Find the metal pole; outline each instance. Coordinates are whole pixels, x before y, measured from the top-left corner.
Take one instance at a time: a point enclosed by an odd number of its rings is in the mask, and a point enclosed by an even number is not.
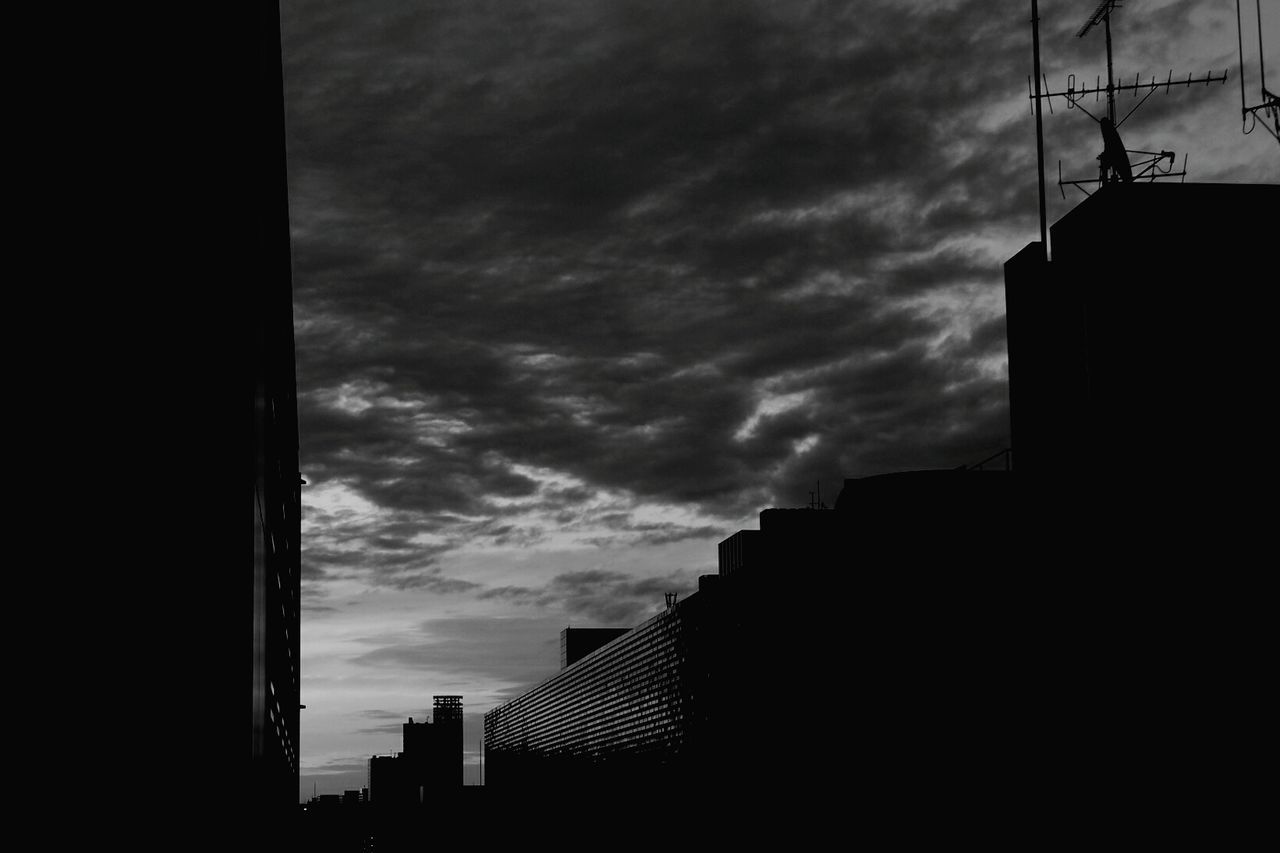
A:
[[[1265,66],[1263,50],[1262,31],[1260,4],[1260,0],[1256,0],[1257,17],[1258,27],[1259,53],[1260,71],[1261,85],[1264,92],[1264,99],[1266,89]]]
[[[1240,79],[1242,116],[1247,112],[1244,76],[1243,69],[1242,32],[1240,9],[1240,0],[1236,0],[1237,14],[1238,38],[1239,75]]]
[[[1033,55],[1035,86],[1035,104],[1039,205],[1040,237],[1042,260],[1047,262],[1048,255],[1043,140],[1041,105],[1041,78],[1038,31],[1038,0],[1031,0],[1033,36]]]
[[[1115,113],[1114,96],[1112,50],[1112,44],[1110,28],[1110,13],[1111,9],[1109,6],[1104,15],[1104,21],[1106,40],[1108,79],[1107,93],[1108,97],[1108,117],[1114,127],[1116,118]]]

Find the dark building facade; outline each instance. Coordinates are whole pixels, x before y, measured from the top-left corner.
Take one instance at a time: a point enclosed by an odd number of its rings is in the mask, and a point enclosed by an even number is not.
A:
[[[751,796],[777,797],[822,787],[834,768],[844,773],[856,766],[885,782],[922,762],[941,762],[958,771],[964,751],[977,746],[996,718],[982,715],[1005,695],[993,685],[1019,648],[997,648],[976,601],[992,603],[993,577],[959,579],[950,572],[956,540],[948,532],[974,523],[976,515],[1007,510],[1013,500],[1008,472],[918,471],[847,481],[833,509],[772,509],[761,512],[759,530],[740,532],[721,543],[719,573],[701,578],[698,590],[512,701],[485,715],[486,788],[534,795],[547,788],[593,798],[625,791],[696,792],[716,789]],[[937,696],[962,704],[944,720],[927,719]],[[913,506],[910,495],[924,488],[938,495],[932,504]],[[802,686],[804,694],[827,697],[812,709],[794,704]],[[950,673],[948,666],[958,655],[967,658],[963,679]],[[934,523],[937,538],[919,536],[919,525]],[[953,739],[954,728],[967,726],[967,736]],[[1018,726],[1001,717],[1006,732]]]
[[[1113,468],[1145,478],[1193,468],[1181,461],[1208,453],[1221,444],[1235,445],[1251,429],[1261,404],[1255,387],[1269,334],[1246,294],[1275,272],[1274,242],[1280,185],[1144,183],[1107,184],[1050,227],[1051,259],[1035,241],[1007,262],[1005,270],[1012,424],[1020,474],[1065,477],[1108,458],[1124,458],[1124,465]]]
[[[585,769],[589,769],[591,783],[614,786],[687,765],[698,744],[696,734],[702,712],[697,703],[698,653],[690,648],[698,639],[692,628],[700,615],[699,600],[689,599],[653,618],[562,670],[558,675],[515,700],[489,712],[484,718],[486,787],[527,789],[578,787]]]
[[[369,763],[369,801],[380,809],[418,806],[460,789],[463,783],[463,750],[462,697],[455,695],[433,697],[433,721],[414,722],[411,717],[403,726],[403,751],[393,756],[373,756]]]
[[[240,630],[246,633],[252,615],[252,761],[249,786],[255,802],[276,813],[292,813],[298,801],[300,678],[300,499],[299,450],[284,138],[279,19],[276,4],[266,4],[257,11],[257,88],[254,103],[261,134],[258,156],[251,161],[258,194],[247,215],[255,220],[257,241],[256,267],[245,276],[245,316],[251,324],[251,374],[241,391],[245,409],[252,396],[253,438],[253,497],[252,606],[248,600],[249,579],[241,578]],[[249,646],[242,634],[240,653],[248,656]],[[228,622],[237,618],[232,614],[223,614]]]
[[[1275,465],[1253,451],[1269,444],[1266,388],[1272,360],[1268,312],[1256,310],[1256,286],[1274,273],[1275,210],[1280,210],[1280,185],[1143,183],[1107,184],[1051,226],[1049,259],[1036,241],[1005,263],[1012,441],[1017,450],[1019,486],[1042,518],[1063,521],[1051,535],[1077,549],[1081,562],[1105,561],[1129,565],[1129,576],[1113,579],[1113,591],[1141,601],[1141,588],[1167,589],[1168,577],[1155,568],[1172,560],[1219,564],[1247,559],[1239,532],[1266,523],[1254,502],[1245,500],[1244,476],[1268,480]]]
[[[758,530],[740,531],[719,544],[719,574],[702,578],[697,592],[485,716],[486,785],[530,794],[545,786],[578,792],[727,791],[754,803],[827,799],[823,815],[837,814],[848,803],[922,804],[1061,800],[1085,789],[1118,797],[1136,778],[1168,788],[1187,784],[1202,758],[1175,747],[1205,717],[1205,703],[1187,684],[1223,686],[1227,663],[1206,658],[1200,621],[1218,606],[1206,578],[1217,566],[1248,566],[1238,531],[1267,528],[1258,504],[1245,498],[1229,450],[1265,446],[1266,312],[1249,311],[1236,294],[1274,269],[1270,249],[1280,186],[1109,184],[1053,226],[1051,260],[1034,243],[1005,265],[1014,470],[909,471],[847,480],[832,509],[763,510]]]
[[[621,635],[627,632],[627,628],[574,628],[570,626],[562,630],[560,637],[560,665],[562,669],[572,664]]]

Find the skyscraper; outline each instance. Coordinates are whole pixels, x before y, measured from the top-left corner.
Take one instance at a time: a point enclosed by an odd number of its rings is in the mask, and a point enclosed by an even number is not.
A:
[[[256,220],[257,264],[245,274],[253,286],[246,288],[244,299],[252,327],[253,475],[252,633],[252,762],[249,785],[255,802],[270,810],[290,811],[297,804],[299,759],[300,509],[301,492],[292,305],[292,289],[283,118],[283,92],[278,7],[274,4],[259,5],[256,116],[264,132],[254,162],[258,196],[250,214]],[[251,612],[247,600],[242,614]]]

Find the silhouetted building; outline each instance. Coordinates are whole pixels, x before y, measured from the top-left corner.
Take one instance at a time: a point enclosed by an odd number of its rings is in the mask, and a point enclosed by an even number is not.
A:
[[[1101,558],[1134,566],[1153,566],[1170,559],[1218,564],[1241,548],[1238,531],[1264,523],[1254,502],[1244,500],[1243,471],[1265,482],[1271,463],[1239,455],[1270,444],[1264,387],[1270,379],[1268,315],[1256,311],[1251,295],[1276,265],[1268,259],[1280,202],[1280,185],[1137,183],[1106,185],[1051,226],[1050,260],[1036,241],[1005,263],[1012,442],[1016,448],[1020,489],[1042,518],[1061,521],[1050,537],[1078,549],[1078,558],[1089,564]],[[1113,581],[1126,589],[1137,580],[1127,577]]]
[[[253,407],[253,507],[252,604],[246,600],[251,585],[242,578],[239,594],[244,609],[223,615],[226,621],[241,626],[240,668],[250,648],[242,633],[252,613],[252,762],[250,788],[254,801],[275,812],[291,813],[298,803],[300,611],[300,486],[290,250],[283,124],[283,88],[280,71],[279,9],[269,3],[259,14],[258,85],[254,107],[265,140],[253,161],[258,197],[245,199],[244,216],[256,224],[256,267],[244,271],[244,312],[251,328],[251,377],[242,377],[242,405],[247,409],[251,379]],[[248,563],[246,535],[242,553]]]
[[[403,751],[393,756],[373,756],[369,763],[369,800],[380,809],[422,805],[440,794],[461,789],[463,782],[462,696],[434,696],[433,721],[414,722],[411,717],[403,726]]]
[[[759,531],[742,531],[721,543],[719,574],[702,578],[696,591],[515,699],[492,710],[484,718],[486,788],[535,795],[548,789],[590,796],[642,789],[691,794],[703,789],[762,796],[789,795],[830,776],[832,769],[858,767],[888,784],[916,762],[945,759],[956,774],[996,720],[1010,732],[1019,727],[1001,716],[984,717],[1006,694],[993,688],[995,671],[1015,672],[1021,647],[996,648],[982,617],[994,604],[990,578],[972,578],[952,571],[961,531],[971,535],[975,521],[1010,509],[1012,477],[1007,471],[919,471],[847,481],[833,509],[771,509],[761,512]],[[943,695],[965,702],[937,721],[932,703]],[[795,705],[795,686],[824,698],[810,708]],[[959,656],[966,658],[962,678],[947,668]],[[964,607],[974,595],[986,595],[986,605]],[[921,490],[934,492],[933,500],[913,500]],[[967,726],[966,736],[955,738],[955,727]]]
[[[375,839],[375,832],[382,837],[388,833],[380,829],[368,799],[368,788],[357,790],[345,790],[342,795],[326,794],[313,797],[300,807],[300,822],[294,822],[286,842],[288,847],[320,853],[366,853],[366,851],[408,849],[390,842],[398,841],[395,837]]]
[[[1030,244],[1005,264],[1013,441],[1020,475],[1069,477],[1102,468],[1122,477],[1180,479],[1190,470],[1231,469],[1202,461],[1223,447],[1240,446],[1260,410],[1257,365],[1268,352],[1248,293],[1276,270],[1270,256],[1280,202],[1280,186],[1140,182],[1105,185],[1050,227],[1051,260],[1045,261],[1039,241]]]
[[[1265,271],[1280,186],[1108,184],[1052,227],[1053,259],[1047,263],[1034,243],[1006,264],[1012,423],[1018,470],[909,471],[847,480],[832,509],[768,509],[760,514],[760,530],[739,532],[719,543],[719,575],[703,577],[694,593],[485,715],[485,779],[494,792],[574,791],[575,795],[712,790],[772,802],[781,797],[903,803],[952,801],[996,790],[1053,797],[1065,790],[1123,790],[1126,779],[1185,777],[1184,756],[1170,746],[1195,725],[1195,698],[1185,695],[1186,674],[1207,675],[1186,598],[1234,547],[1240,527],[1266,529],[1260,507],[1239,484],[1230,450],[1267,447],[1262,406],[1268,332],[1240,294]]]
[[[561,631],[560,642],[560,665],[562,669],[572,664],[626,632],[628,628],[579,628],[567,627]]]

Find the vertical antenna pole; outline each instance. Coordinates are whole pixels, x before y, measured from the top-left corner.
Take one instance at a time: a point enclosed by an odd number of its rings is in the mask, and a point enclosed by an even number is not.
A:
[[[1041,75],[1038,30],[1038,0],[1031,0],[1033,37],[1033,55],[1035,86],[1035,107],[1037,150],[1040,237],[1042,260],[1048,261],[1047,230],[1042,119],[1041,110]]]
[[[1242,115],[1247,112],[1243,66],[1242,35],[1242,28],[1240,10],[1240,0],[1236,0],[1237,13],[1238,41],[1239,72],[1241,91],[1241,99]]]
[[[1108,116],[1114,126],[1116,117],[1115,113],[1112,56],[1112,42],[1110,28],[1110,16],[1111,6],[1105,11],[1103,20],[1105,30],[1108,76],[1107,94],[1108,98]]]
[[[1260,0],[1256,0],[1257,17],[1258,25],[1259,53],[1260,68],[1261,86],[1265,93],[1266,89],[1265,74],[1265,67],[1263,51],[1262,32],[1260,5]]]

